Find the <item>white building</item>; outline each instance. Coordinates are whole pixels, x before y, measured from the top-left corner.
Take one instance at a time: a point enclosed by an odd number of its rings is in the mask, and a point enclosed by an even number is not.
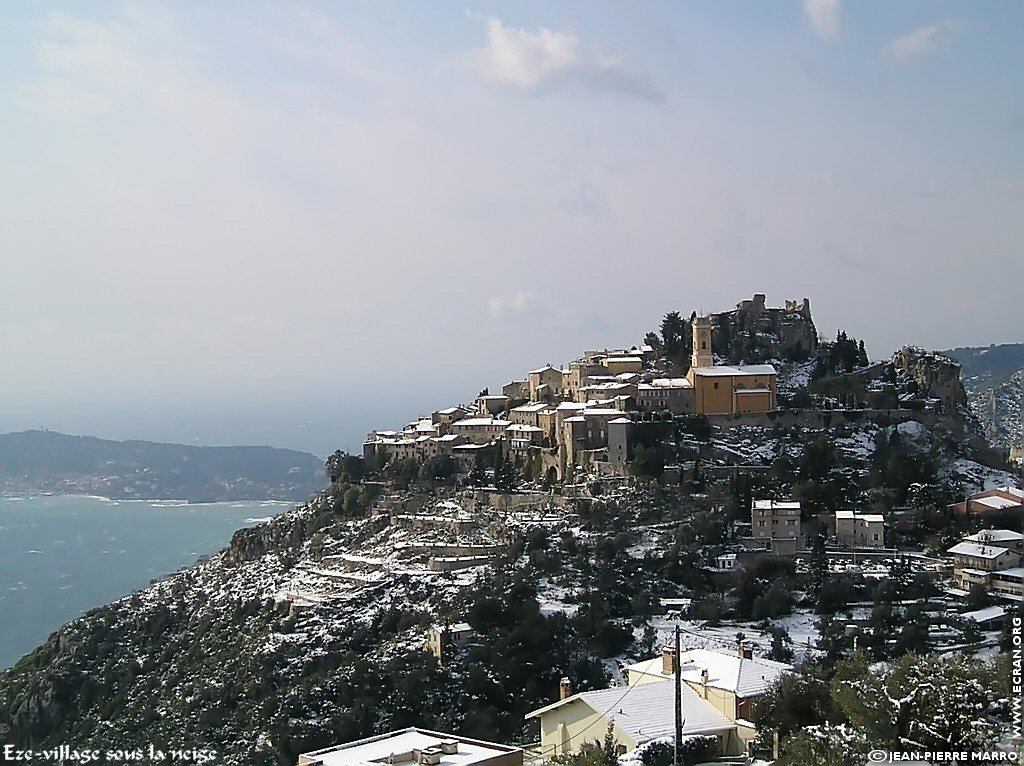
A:
[[[298,766],[373,766],[377,764],[389,764],[393,766],[523,766],[523,752],[519,748],[413,727],[299,755]]]

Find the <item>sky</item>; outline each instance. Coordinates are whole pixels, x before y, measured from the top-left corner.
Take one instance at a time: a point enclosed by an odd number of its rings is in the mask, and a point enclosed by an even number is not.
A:
[[[210,444],[259,443],[314,451],[357,450],[370,427],[392,427],[502,384],[548,362],[566,363],[586,348],[635,344],[669,311],[722,311],[758,291],[773,305],[808,296],[821,334],[847,329],[878,359],[907,342],[934,348],[1024,341],[1018,315],[1024,274],[1024,4],[1009,2],[782,0],[775,2],[371,2],[27,2],[0,7],[0,432],[39,427],[74,433]]]

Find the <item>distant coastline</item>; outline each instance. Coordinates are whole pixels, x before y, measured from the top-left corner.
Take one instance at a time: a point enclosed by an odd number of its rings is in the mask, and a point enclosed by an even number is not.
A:
[[[323,459],[309,453],[263,446],[226,446],[212,447],[140,441],[116,441],[44,431],[0,434],[0,497],[67,495],[94,497],[113,502],[130,501],[178,502],[190,504],[269,500],[300,503],[326,486]]]

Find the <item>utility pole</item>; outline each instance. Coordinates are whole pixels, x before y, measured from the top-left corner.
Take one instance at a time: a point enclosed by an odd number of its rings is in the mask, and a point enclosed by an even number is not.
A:
[[[675,727],[674,750],[674,766],[680,766],[680,749],[682,738],[683,721],[682,712],[681,682],[680,629],[677,623],[675,627],[674,640],[674,661],[673,665],[674,671],[675,697]]]

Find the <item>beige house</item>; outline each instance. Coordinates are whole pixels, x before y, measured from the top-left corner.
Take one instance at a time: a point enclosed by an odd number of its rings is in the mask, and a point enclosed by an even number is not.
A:
[[[530,389],[528,380],[514,380],[502,387],[502,393],[509,398],[511,402],[520,402],[529,400]]]
[[[509,420],[514,424],[529,425],[531,426],[540,427],[540,419],[541,413],[554,409],[548,402],[534,402],[516,407],[509,411]]]
[[[946,551],[953,556],[954,574],[954,582],[958,588],[969,591],[974,585],[979,585],[1002,594],[1019,596],[1024,594],[1024,571],[1021,567],[1022,555],[1016,550],[993,543],[990,536],[984,532],[971,536],[975,540],[965,540]],[[1007,538],[1004,542],[1016,547],[1020,547],[1020,540]],[[1005,530],[989,530],[988,533],[1002,532],[1011,535],[1016,534]]]
[[[434,625],[427,629],[425,644],[425,649],[437,659],[439,664],[444,664],[445,660],[451,656],[451,652],[466,645],[475,635],[469,623],[462,622],[451,625]]]
[[[541,401],[547,399],[556,399],[562,397],[566,373],[550,365],[528,372],[529,395],[530,401]]]
[[[752,537],[766,548],[777,555],[792,556],[805,547],[802,533],[801,518],[801,507],[799,502],[788,502],[769,500],[753,500],[751,512]]]
[[[506,429],[511,425],[510,421],[488,417],[475,417],[460,420],[452,424],[451,432],[456,435],[461,436],[468,442],[476,444],[487,444],[503,435]]]
[[[884,548],[884,517],[880,514],[861,514],[851,510],[836,511],[835,518],[835,538],[838,545],[849,548]]]
[[[680,669],[681,679],[696,693],[732,721],[749,720],[751,701],[762,694],[780,677],[794,668],[790,665],[761,658],[754,658],[749,649],[741,647],[734,653],[701,649],[689,649],[681,652]],[[634,685],[668,681],[674,678],[674,650],[666,646],[661,656],[626,667],[629,685]]]
[[[602,739],[610,723],[613,734],[623,752],[629,752],[649,741],[674,735],[674,684],[668,683],[627,686],[569,695],[563,680],[563,700],[530,713],[525,717],[540,721],[541,755],[546,758],[562,754],[577,752],[584,743]],[[756,734],[755,729],[732,722],[686,683],[682,687],[683,735],[713,735],[718,739],[719,751],[724,755],[739,755],[746,751],[746,742]]]
[[[392,766],[523,766],[523,751],[518,748],[450,734],[412,727],[302,754],[298,758],[298,766],[367,766],[371,764],[388,764]]]
[[[477,414],[483,417],[499,415],[507,410],[509,405],[509,397],[503,394],[499,395],[482,395],[476,398],[476,402]]]
[[[643,369],[643,361],[639,356],[620,355],[606,356],[602,361],[602,365],[610,375],[618,375],[624,373],[640,373]]]

